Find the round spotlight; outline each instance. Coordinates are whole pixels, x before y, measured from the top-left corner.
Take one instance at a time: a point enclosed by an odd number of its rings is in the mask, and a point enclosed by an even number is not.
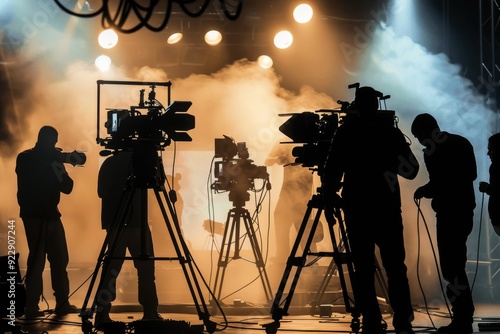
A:
[[[169,44],[174,44],[178,43],[182,40],[183,36],[183,34],[181,33],[173,33],[168,37],[167,42]]]
[[[95,60],[95,65],[101,72],[105,72],[109,70],[112,62],[110,58],[109,57],[105,55],[100,55],[102,56],[98,56]]]
[[[311,6],[307,4],[300,4],[294,9],[293,16],[296,22],[301,23],[305,23],[309,22],[312,18],[313,14],[313,10]]]
[[[114,30],[110,29],[106,29],[99,34],[98,38],[98,42],[101,47],[107,49],[113,48],[117,44],[118,40],[118,36]]]
[[[266,55],[262,55],[258,57],[257,61],[259,65],[260,66],[265,69],[268,69],[272,67],[273,66],[273,62],[272,58]]]
[[[285,49],[291,46],[291,45],[293,41],[293,36],[289,31],[285,30],[284,30],[277,33],[274,38],[274,44],[277,48],[281,49]]]
[[[222,35],[219,31],[215,30],[211,30],[206,33],[204,38],[206,43],[211,46],[215,46],[219,44],[222,40]]]

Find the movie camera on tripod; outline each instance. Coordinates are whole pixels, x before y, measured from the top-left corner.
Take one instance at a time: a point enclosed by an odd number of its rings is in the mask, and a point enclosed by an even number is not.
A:
[[[351,294],[347,291],[347,279],[351,280],[351,289],[355,289],[352,283],[354,275],[354,266],[352,262],[352,256],[339,195],[333,202],[325,196],[322,184],[309,201],[301,225],[298,229],[296,238],[287,261],[285,270],[272,305],[271,312],[274,322],[263,325],[267,334],[275,334],[280,326],[280,321],[284,315],[288,315],[288,311],[302,268],[306,266],[308,256],[331,257],[332,259],[315,298],[311,303],[314,307],[320,306],[324,293],[332,276],[338,276],[341,287],[342,296],[346,311],[351,313],[351,332],[358,333],[360,326],[360,313],[356,303],[354,290]],[[304,167],[309,167],[313,172],[317,172],[323,182],[325,163],[331,158],[336,159],[329,156],[332,142],[339,127],[362,123],[370,125],[375,124],[385,127],[397,127],[398,120],[394,111],[386,109],[385,102],[383,110],[380,103],[391,97],[386,96],[370,87],[363,88],[358,92],[359,82],[347,87],[356,89],[356,99],[351,103],[339,100],[336,102],[342,107],[331,110],[323,109],[312,112],[306,112],[279,116],[291,116],[288,120],[279,127],[280,131],[294,141],[288,144],[303,144],[292,149],[292,155],[296,158],[295,163],[300,164]],[[328,222],[327,226],[332,246],[332,252],[312,252],[310,248],[322,213]],[[336,233],[334,229],[335,224],[341,239],[337,242]],[[369,91],[370,99],[364,98]],[[377,261],[374,262],[375,268],[379,268]],[[385,292],[387,291],[385,284],[382,284]],[[343,272],[346,267],[347,273]],[[383,282],[381,277],[378,281]]]
[[[157,150],[162,150],[173,141],[190,141],[193,139],[185,132],[195,127],[195,116],[185,113],[190,107],[192,103],[189,101],[175,101],[165,108],[162,104],[156,97],[155,87],[164,86],[170,87],[171,82],[143,82],[121,81],[108,81],[98,80],[97,141],[99,145],[111,150],[125,150],[133,148],[143,144],[155,146]],[[139,90],[139,100],[138,105],[132,106],[128,109],[107,109],[107,118],[105,125],[108,136],[104,138],[100,138],[100,112],[99,108],[100,100],[100,86],[104,84],[129,85],[138,85],[149,86],[150,90],[147,100],[145,100],[145,89]]]
[[[337,100],[341,108],[333,109],[321,109],[313,112],[307,111],[301,113],[287,114],[280,114],[279,116],[291,117],[279,127],[280,131],[292,140],[283,144],[303,144],[292,149],[292,155],[296,158],[295,163],[300,164],[304,167],[308,167],[314,170],[320,170],[320,175],[329,151],[331,141],[338,127],[349,122],[356,121],[359,117],[355,101],[351,102]],[[385,102],[391,95],[384,96],[381,92],[377,92],[379,103],[379,109],[376,116],[376,121],[393,125],[397,127],[398,120],[393,110],[387,110]],[[359,82],[348,86],[349,90],[355,87],[356,91],[359,87]],[[384,109],[381,108],[382,101],[384,101]]]
[[[229,200],[233,203],[233,207],[228,212],[225,224],[218,223],[224,231],[220,248],[217,272],[215,277],[214,290],[215,301],[221,301],[221,292],[228,263],[240,258],[241,243],[247,240],[251,246],[262,285],[266,296],[266,300],[270,300],[272,292],[269,280],[265,268],[265,262],[260,248],[255,225],[258,225],[245,207],[245,202],[250,200],[249,191],[258,192],[264,189],[270,190],[269,175],[265,166],[257,166],[249,158],[249,153],[245,142],[236,143],[233,139],[224,134],[224,138],[215,138],[215,158],[223,159],[214,162],[214,175],[216,179],[210,186],[216,192],[222,192],[229,191]],[[255,179],[263,179],[263,186],[259,189],[255,188]],[[208,221],[210,231],[214,230],[214,221]],[[231,247],[235,248],[231,254]],[[241,230],[244,234],[240,235]]]
[[[214,176],[216,180],[210,187],[217,192],[230,191],[229,198],[232,201],[239,199],[245,194],[245,201],[249,201],[249,195],[246,191],[255,190],[255,179],[264,179],[269,181],[269,175],[265,166],[258,166],[253,164],[253,160],[249,159],[249,153],[245,142],[236,143],[232,138],[224,135],[224,138],[215,138],[215,158],[223,158],[214,162]]]
[[[185,132],[194,128],[194,116],[184,113],[191,105],[191,101],[175,101],[165,108],[156,98],[155,87],[162,86],[168,88],[168,100],[170,100],[170,82],[98,81],[97,102],[97,143],[106,148],[100,155],[104,156],[131,153],[131,167],[119,161],[120,166],[128,167],[128,175],[122,188],[113,218],[100,251],[81,310],[82,330],[85,334],[96,333],[102,331],[106,333],[140,333],[177,332],[203,333],[203,328],[196,326],[187,331],[188,324],[162,320],[142,320],[128,324],[108,320],[98,325],[97,318],[93,325],[91,320],[103,305],[98,295],[101,290],[109,294],[107,277],[114,274],[109,267],[114,255],[115,246],[123,236],[122,231],[129,227],[128,221],[133,209],[140,211],[140,233],[136,233],[140,246],[140,253],[130,257],[115,257],[122,260],[156,260],[179,261],[200,320],[204,322],[205,330],[209,333],[214,333],[217,325],[211,320],[199,280],[205,281],[193,262],[193,258],[184,239],[174,204],[173,189],[168,193],[165,184],[166,178],[160,152],[173,141],[191,141],[191,137]],[[140,90],[138,105],[125,109],[107,109],[107,119],[104,125],[108,136],[100,138],[100,97],[101,85],[118,85],[149,86],[150,90],[147,101],[144,97],[145,89]],[[148,246],[150,241],[148,224],[149,192],[153,193],[161,213],[176,254],[172,257],[157,257],[150,253]],[[140,203],[134,203],[137,193]],[[92,302],[90,296],[95,292]]]

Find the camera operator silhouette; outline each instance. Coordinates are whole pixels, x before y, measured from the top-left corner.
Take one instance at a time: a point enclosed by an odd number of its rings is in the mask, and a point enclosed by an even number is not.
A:
[[[279,264],[285,264],[291,251],[290,247],[292,239],[290,235],[291,228],[293,225],[297,231],[302,223],[304,213],[306,209],[308,202],[312,195],[313,179],[313,175],[311,171],[303,167],[299,164],[293,165],[295,159],[292,154],[293,145],[283,144],[277,142],[274,146],[265,162],[266,167],[276,164],[284,167],[283,172],[283,180],[278,200],[274,212],[274,220],[276,247],[276,262]]]
[[[417,200],[423,198],[432,198],[431,205],[436,214],[436,234],[442,275],[447,282],[446,293],[452,305],[452,320],[449,325],[438,328],[438,333],[450,333],[459,334],[472,332],[474,305],[466,272],[467,250],[466,241],[473,228],[473,219],[475,204],[475,197],[473,183],[477,176],[476,162],[472,145],[466,138],[441,130],[435,118],[429,114],[418,114],[412,124],[411,129],[412,133],[424,147],[424,160],[429,176],[429,182],[416,190],[413,197]]]
[[[76,307],[70,304],[68,300],[69,290],[69,282],[67,268],[69,257],[64,228],[61,219],[61,214],[58,208],[61,193],[70,194],[73,188],[73,181],[68,174],[64,166],[64,153],[55,147],[58,140],[58,133],[56,129],[50,126],[43,126],[39,131],[37,142],[33,148],[21,152],[17,157],[16,168],[18,188],[17,197],[20,208],[20,216],[23,220],[29,251],[26,276],[26,306],[24,314],[25,318],[33,318],[45,315],[40,310],[38,304],[43,293],[43,283],[42,278],[46,257],[49,262],[52,285],[56,302],[56,306],[54,311],[56,315],[65,315],[76,311]]]
[[[355,99],[351,107],[360,115],[351,117],[338,128],[332,140],[331,150],[326,163],[323,179],[323,188],[325,200],[325,215],[332,215],[330,207],[341,204],[343,211],[355,271],[353,285],[355,303],[362,316],[362,333],[378,334],[386,332],[386,324],[382,322],[382,317],[376,294],[375,281],[375,245],[379,247],[381,259],[388,279],[388,291],[389,301],[393,311],[393,324],[396,333],[413,333],[412,326],[413,314],[406,268],[400,193],[398,175],[411,180],[418,174],[419,165],[408,144],[403,133],[394,125],[394,121],[379,116],[378,110],[380,93],[371,87],[361,87],[356,90]],[[342,188],[342,199],[338,198],[337,192]]]
[[[491,160],[491,164],[489,168],[489,182],[480,182],[479,189],[480,191],[489,195],[488,210],[490,220],[496,234],[500,236],[500,159],[500,132],[491,136],[488,140],[488,154]]]
[[[108,250],[113,247],[113,253],[109,255],[107,270],[102,272],[101,288],[96,295],[96,302],[97,306],[95,322],[96,327],[104,323],[112,321],[109,315],[111,308],[111,304],[116,298],[116,281],[122,267],[127,249],[133,258],[134,266],[137,270],[138,280],[138,299],[143,308],[143,320],[160,320],[163,318],[157,313],[158,299],[156,290],[154,256],[152,238],[149,226],[145,226],[146,240],[147,244],[145,248],[150,258],[148,260],[140,257],[147,254],[141,254],[142,247],[141,234],[142,211],[141,202],[141,188],[135,191],[127,216],[123,217],[123,221],[114,221],[115,218],[119,220],[123,213],[122,210],[117,214],[118,209],[124,210],[124,206],[120,207],[120,199],[125,188],[131,186],[127,182],[132,169],[132,152],[122,151],[112,155],[105,160],[100,169],[98,179],[98,195],[102,199],[101,218],[102,227],[111,237],[109,241]],[[120,229],[120,234],[116,235],[120,224],[126,224]]]

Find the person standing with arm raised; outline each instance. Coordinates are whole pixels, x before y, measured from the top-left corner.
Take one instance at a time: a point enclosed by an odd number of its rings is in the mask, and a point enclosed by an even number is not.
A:
[[[17,197],[20,208],[20,213],[25,229],[29,251],[26,276],[26,306],[24,315],[27,319],[45,315],[40,310],[38,304],[43,292],[42,276],[46,258],[50,264],[51,279],[56,301],[55,313],[60,316],[77,311],[75,307],[68,302],[69,288],[69,282],[67,268],[69,257],[64,228],[61,219],[61,214],[58,208],[61,193],[70,194],[73,188],[73,181],[66,171],[64,165],[63,153],[54,146],[58,140],[58,133],[56,129],[50,126],[44,126],[40,129],[35,147],[24,151],[19,154],[16,161],[16,169],[18,188]]]

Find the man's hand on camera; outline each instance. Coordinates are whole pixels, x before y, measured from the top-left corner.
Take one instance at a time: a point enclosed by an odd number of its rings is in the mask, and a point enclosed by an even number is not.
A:
[[[335,216],[337,211],[341,206],[341,197],[336,193],[332,194],[326,194],[324,198],[324,213],[325,217],[330,224],[335,224],[336,220]]]
[[[425,197],[425,189],[422,185],[421,187],[417,188],[414,194],[414,199],[416,199],[418,200],[424,197]]]
[[[489,191],[490,184],[487,182],[480,182],[479,185],[479,191],[484,193],[488,193]]]

